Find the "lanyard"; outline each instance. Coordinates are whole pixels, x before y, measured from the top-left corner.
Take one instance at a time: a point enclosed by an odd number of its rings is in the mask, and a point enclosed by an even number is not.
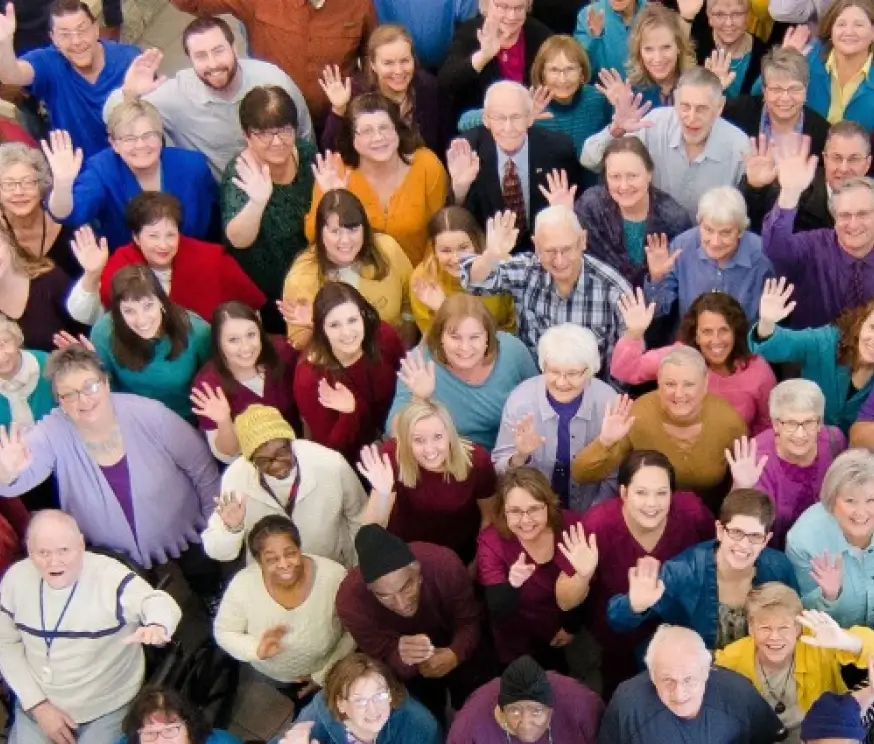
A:
[[[295,476],[290,489],[288,501],[284,508],[287,515],[291,518],[296,499],[298,494],[301,478],[301,472],[300,463],[298,462],[295,472]],[[282,508],[281,501],[270,486],[263,474],[259,474],[260,485],[274,500]]]
[[[46,645],[46,652],[47,658],[50,657],[52,645],[56,638],[58,631],[70,605],[73,597],[78,586],[78,580],[73,586],[65,602],[54,628],[46,635],[47,630],[45,621],[44,598],[44,581],[40,580],[40,612],[41,628],[44,635],[44,641]]]

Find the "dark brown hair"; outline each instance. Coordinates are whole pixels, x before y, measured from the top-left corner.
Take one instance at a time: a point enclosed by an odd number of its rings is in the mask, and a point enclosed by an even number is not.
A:
[[[241,128],[247,136],[254,130],[257,131],[290,126],[297,130],[299,123],[299,113],[293,100],[286,90],[276,85],[254,86],[247,92],[239,104],[239,117]]]
[[[332,268],[324,245],[323,232],[331,215],[336,215],[341,228],[353,228],[361,226],[364,233],[363,244],[357,258],[362,267],[370,267],[372,274],[369,278],[379,281],[385,279],[390,271],[388,261],[375,244],[374,234],[365,210],[360,200],[351,192],[345,189],[336,189],[325,193],[317,207],[315,233],[315,256],[318,269],[320,283],[326,281]]]
[[[827,59],[833,48],[831,37],[834,26],[840,15],[847,9],[853,7],[859,8],[867,17],[870,23],[874,24],[874,3],[870,0],[834,0],[823,14],[818,26],[818,35],[822,46],[821,53],[823,59]]]
[[[497,501],[494,524],[499,534],[505,538],[514,537],[508,526],[505,512],[507,496],[515,488],[520,488],[529,494],[535,501],[547,506],[547,524],[557,537],[561,534],[563,522],[559,497],[555,494],[547,477],[538,469],[526,466],[508,470],[499,477],[496,490]]]
[[[182,223],[184,214],[182,203],[174,195],[165,192],[151,191],[143,191],[128,202],[125,211],[125,216],[127,225],[133,235],[137,236],[145,227],[154,225],[165,218],[180,227]]]
[[[53,19],[82,12],[85,14],[92,23],[96,22],[96,18],[87,3],[77,0],[54,0],[49,7],[49,16],[50,30],[53,30]]]
[[[136,371],[144,369],[154,358],[154,348],[151,340],[143,339],[129,327],[121,312],[121,302],[154,296],[161,305],[163,315],[160,334],[170,340],[171,347],[165,359],[172,360],[178,357],[187,347],[191,333],[191,324],[186,310],[170,301],[156,276],[148,267],[141,265],[131,265],[121,269],[112,277],[110,300],[110,311],[112,322],[111,349],[120,366]]]
[[[252,527],[247,538],[247,546],[250,554],[259,562],[264,543],[269,537],[276,535],[286,535],[298,549],[302,549],[301,536],[298,528],[295,524],[287,515],[274,513],[266,516],[256,522]]]
[[[406,698],[406,690],[391,671],[387,665],[360,652],[354,652],[335,663],[326,676],[324,691],[324,698],[327,706],[334,718],[340,721],[344,720],[344,715],[340,712],[337,704],[340,699],[347,700],[352,686],[359,678],[370,675],[380,675],[385,681],[391,696],[391,706],[392,710],[399,708]]]
[[[640,139],[632,135],[626,135],[616,139],[612,139],[605,149],[602,159],[602,170],[606,165],[607,158],[615,154],[626,153],[633,154],[639,157],[650,174],[654,172],[654,162],[647,148]]]
[[[370,92],[359,95],[352,100],[342,120],[336,141],[337,149],[346,165],[352,168],[358,168],[361,159],[354,145],[356,121],[361,115],[382,112],[389,117],[397,133],[399,139],[398,154],[405,163],[410,164],[413,153],[423,145],[420,135],[404,121],[401,115],[399,106],[378,92]]]
[[[735,516],[747,516],[758,520],[763,526],[766,532],[770,532],[775,520],[775,510],[774,505],[770,497],[759,490],[747,488],[732,490],[725,499],[720,509],[718,519],[723,526],[728,525]]]
[[[343,282],[327,282],[319,290],[313,302],[313,330],[311,340],[307,348],[307,358],[310,363],[337,372],[342,372],[343,368],[334,355],[324,327],[328,314],[337,307],[346,303],[352,303],[357,307],[363,320],[364,334],[362,345],[363,354],[371,363],[378,363],[380,358],[377,340],[377,332],[381,321],[377,311],[361,294],[357,289]]]
[[[621,463],[617,471],[617,486],[628,487],[636,474],[644,467],[656,467],[662,469],[668,474],[671,492],[676,489],[676,475],[674,467],[666,455],[654,450],[634,450]]]
[[[425,275],[435,278],[440,275],[440,268],[436,257],[435,242],[438,236],[447,232],[464,232],[470,240],[475,253],[481,254],[485,246],[485,234],[477,221],[467,209],[456,205],[440,208],[430,219],[427,226],[429,241],[429,251],[422,263]]]
[[[480,322],[485,330],[487,337],[487,346],[485,354],[485,362],[491,362],[497,357],[498,349],[497,326],[494,318],[485,306],[480,298],[463,292],[459,292],[448,297],[434,315],[433,322],[426,335],[424,341],[433,358],[445,367],[449,363],[443,347],[443,335],[446,330],[455,327],[467,318],[472,318]]]
[[[142,688],[132,702],[122,724],[122,728],[125,738],[125,744],[140,744],[139,730],[153,717],[168,721],[181,721],[186,726],[189,744],[205,744],[211,733],[211,727],[199,708],[190,703],[186,698],[172,687],[150,686]]]
[[[693,302],[682,320],[678,335],[679,341],[700,351],[696,338],[698,321],[702,313],[709,312],[722,316],[732,331],[734,338],[733,346],[726,360],[726,365],[730,374],[744,368],[753,356],[749,348],[747,339],[749,324],[742,306],[731,296],[723,292],[715,291],[702,293]]]
[[[211,358],[213,366],[220,379],[222,387],[226,393],[233,392],[239,385],[229,368],[221,348],[221,338],[223,327],[228,321],[233,319],[249,321],[255,324],[258,328],[261,350],[256,361],[256,367],[263,367],[265,373],[279,380],[286,374],[293,374],[293,370],[287,370],[265,330],[257,312],[244,303],[237,301],[228,301],[215,308],[211,321]]]
[[[183,31],[181,40],[184,53],[189,57],[188,42],[190,37],[198,34],[205,33],[213,29],[218,28],[222,33],[228,43],[233,49],[235,42],[235,38],[232,30],[229,24],[222,18],[218,16],[198,16],[187,25]]]
[[[874,311],[874,298],[862,305],[858,307],[845,310],[834,322],[839,332],[837,352],[837,361],[839,365],[845,365],[854,370],[860,362],[859,339],[862,327],[867,319]]]

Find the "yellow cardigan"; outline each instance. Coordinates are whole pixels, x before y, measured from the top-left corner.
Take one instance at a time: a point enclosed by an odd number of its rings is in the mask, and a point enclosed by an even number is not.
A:
[[[427,225],[433,215],[445,205],[449,184],[449,179],[445,169],[435,154],[426,148],[420,148],[413,153],[410,168],[401,184],[392,195],[385,207],[365,177],[356,169],[349,169],[348,190],[361,201],[373,231],[388,234],[398,242],[414,266],[418,265],[424,257],[428,242]],[[314,242],[316,214],[323,192],[315,183],[311,209],[306,218],[305,227],[306,236],[310,243]]]
[[[376,247],[386,258],[390,269],[383,280],[372,280],[372,270],[368,268],[363,269],[356,286],[364,297],[378,312],[381,319],[397,328],[411,316],[409,286],[412,267],[408,258],[395,240],[388,235],[376,234],[374,238]],[[312,303],[321,285],[319,278],[314,246],[310,246],[296,258],[286,278],[283,290],[283,299],[293,303],[302,300]],[[294,347],[300,349],[308,343],[312,334],[312,326],[288,325],[288,339]]]
[[[857,655],[846,652],[810,646],[799,639],[796,645],[794,674],[798,704],[802,712],[806,713],[817,699],[826,691],[840,694],[848,692],[840,673],[840,665],[852,664],[860,668],[866,668],[869,656],[874,654],[874,631],[865,627],[856,626],[847,631],[862,642],[862,651]],[[761,693],[764,689],[756,672],[754,640],[750,635],[730,644],[715,653],[715,663],[719,666],[730,669],[748,678]]]

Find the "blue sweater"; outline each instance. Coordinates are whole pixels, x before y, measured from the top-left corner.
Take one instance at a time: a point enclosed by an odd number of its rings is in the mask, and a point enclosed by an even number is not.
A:
[[[73,186],[73,211],[62,223],[76,228],[91,221],[97,233],[106,237],[111,251],[131,242],[131,233],[126,224],[125,211],[128,201],[143,192],[132,171],[112,149],[108,149],[88,159]],[[183,219],[179,231],[185,236],[203,240],[208,239],[217,211],[218,186],[210,171],[206,157],[200,152],[165,146],[160,153],[161,175],[161,190],[178,198],[183,208]]]
[[[51,383],[43,376],[43,372],[48,354],[44,351],[34,350],[28,350],[37,360],[40,371],[40,377],[33,392],[28,398],[28,403],[36,423],[51,411],[56,405],[52,390]],[[0,426],[9,426],[11,422],[11,411],[8,399],[0,394]]]
[[[574,37],[587,51],[592,68],[592,79],[597,80],[598,72],[602,69],[616,69],[624,78],[629,54],[629,40],[630,30],[645,0],[637,0],[635,11],[631,21],[627,26],[620,15],[612,8],[607,0],[596,0],[589,5],[584,5],[579,14]],[[590,35],[588,29],[588,14],[589,8],[602,12],[604,16],[604,29],[601,35],[595,38]]]
[[[831,102],[831,78],[826,68],[826,60],[823,56],[821,43],[816,41],[807,55],[810,72],[810,82],[807,89],[807,105],[821,115],[827,117]],[[874,127],[874,64],[869,74],[857,88],[845,109],[843,118],[858,123],[870,132]]]

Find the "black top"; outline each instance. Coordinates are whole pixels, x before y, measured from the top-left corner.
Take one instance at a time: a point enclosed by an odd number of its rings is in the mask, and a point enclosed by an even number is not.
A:
[[[750,137],[757,136],[760,132],[761,119],[764,106],[764,100],[762,96],[755,96],[743,95],[736,98],[727,100],[721,116],[742,130]],[[820,156],[824,149],[830,125],[820,114],[805,105],[804,110],[802,132],[811,138],[811,154]]]
[[[695,45],[697,61],[702,66],[716,48],[711,27],[706,20],[706,14],[698,14],[690,32]],[[769,51],[769,46],[753,35],[749,63],[743,80],[740,87],[740,95],[750,94],[753,85],[761,75],[761,59]],[[697,20],[703,16],[705,22],[702,24]]]
[[[587,4],[589,0],[533,0],[533,5],[530,14],[535,18],[551,29],[557,34],[573,35],[576,26],[578,15],[583,6]]]
[[[800,195],[794,227],[794,232],[798,232],[825,228],[829,229],[834,227],[834,220],[828,208],[828,195],[823,168],[818,168],[812,184]],[[750,231],[761,233],[763,221],[778,199],[780,186],[773,184],[760,188],[749,187],[744,177],[740,187],[748,206],[748,217],[750,221]]]

